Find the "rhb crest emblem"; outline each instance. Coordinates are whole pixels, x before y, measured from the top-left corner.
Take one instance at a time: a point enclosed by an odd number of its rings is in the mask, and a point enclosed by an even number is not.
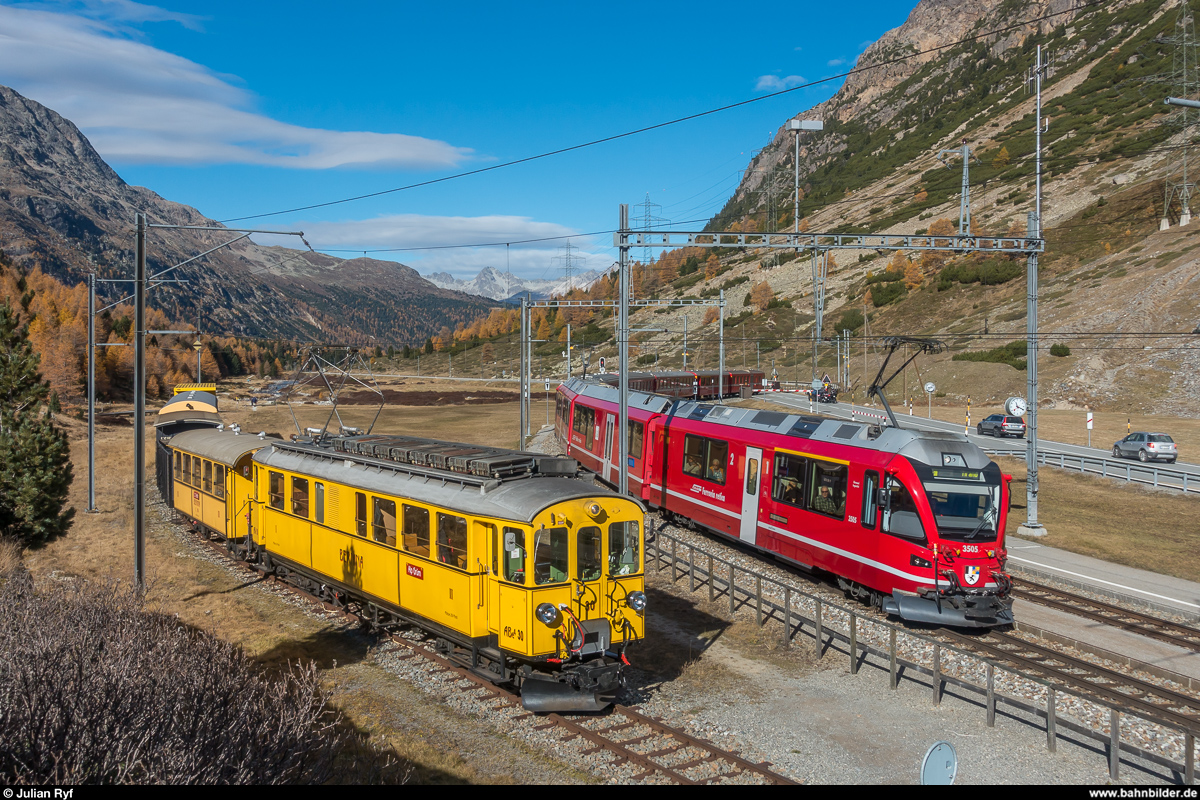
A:
[[[973,586],[980,580],[980,566],[967,566],[964,574],[966,583]]]

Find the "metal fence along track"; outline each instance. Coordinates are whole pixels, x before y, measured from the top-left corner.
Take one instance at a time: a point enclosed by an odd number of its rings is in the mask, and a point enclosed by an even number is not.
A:
[[[940,703],[946,687],[953,686],[984,701],[987,726],[994,727],[998,703],[1045,721],[1048,750],[1055,752],[1059,728],[1100,744],[1107,751],[1110,776],[1117,780],[1122,752],[1171,771],[1189,785],[1195,783],[1194,742],[1200,726],[1140,704],[1138,708],[1085,689],[1072,690],[1071,684],[1037,675],[1008,660],[988,659],[977,650],[961,648],[874,617],[862,606],[846,607],[725,560],[674,536],[660,532],[646,539],[646,572],[670,570],[672,584],[686,577],[691,592],[707,587],[710,603],[725,595],[731,614],[752,607],[760,627],[770,620],[782,625],[781,638],[784,647],[790,647],[797,636],[811,637],[819,661],[828,650],[839,650],[847,655],[852,675],[872,656],[887,664],[890,687],[894,690],[903,676],[921,675],[929,677],[935,705]],[[1184,741],[1184,764],[1121,739],[1122,716],[1127,714],[1181,733]],[[1058,697],[1074,697],[1109,710],[1109,730],[1103,732],[1057,716]],[[995,688],[996,672],[1005,672],[1046,690],[1044,706],[998,693]],[[984,667],[987,682],[983,686],[941,671],[941,657],[943,651],[971,659]],[[930,666],[899,657],[897,641],[901,635],[933,650]],[[886,633],[888,644],[885,648],[860,640],[859,635],[864,625]],[[827,615],[832,612],[844,615],[848,622],[844,631],[828,626]]]

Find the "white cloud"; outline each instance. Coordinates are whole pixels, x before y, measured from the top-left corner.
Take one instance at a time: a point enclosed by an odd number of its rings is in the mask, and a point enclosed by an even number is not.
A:
[[[10,4],[15,7],[29,9],[51,11],[66,11],[90,18],[131,23],[154,22],[175,22],[193,30],[201,30],[204,18],[196,15],[174,12],[129,0],[56,0],[29,0]]]
[[[570,236],[573,249],[572,256],[577,271],[606,268],[613,262],[613,255],[587,237],[577,237],[575,230],[556,223],[542,222],[519,216],[442,217],[413,214],[400,214],[362,220],[288,223],[288,229],[301,230],[314,248],[344,258],[355,258],[357,249],[368,251],[389,248],[405,248],[399,252],[366,252],[369,257],[399,261],[419,269],[423,274],[446,272],[463,279],[474,277],[483,267],[490,266],[528,278],[552,279],[561,274],[560,254]],[[254,240],[265,245],[300,246],[294,237],[275,237],[255,234]],[[464,247],[462,246],[496,244],[490,247]],[[506,248],[504,242],[514,243]]]
[[[843,59],[838,58],[827,61],[827,66],[834,67],[840,66],[848,62]]]
[[[254,111],[254,95],[237,87],[204,66],[134,40],[122,23],[129,21],[175,21],[194,24],[197,18],[168,12],[124,0],[95,0],[85,4],[87,13],[107,12],[107,19],[0,5],[0,81],[78,124],[105,159],[116,163],[197,164],[236,163],[304,169],[357,168],[451,168],[471,158],[473,151],[443,142],[404,134],[307,128],[275,120]]]
[[[758,90],[778,91],[791,88],[805,83],[805,79],[801,76],[795,75],[791,75],[782,78],[775,75],[763,75],[758,78],[755,89]]]

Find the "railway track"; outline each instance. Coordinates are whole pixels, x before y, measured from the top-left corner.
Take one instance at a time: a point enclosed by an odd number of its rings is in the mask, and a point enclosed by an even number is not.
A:
[[[475,693],[475,700],[496,709],[507,707],[516,712],[515,720],[533,723],[533,729],[539,731],[556,728],[565,732],[562,741],[580,738],[591,744],[579,753],[586,758],[608,754],[607,768],[619,768],[628,763],[634,770],[627,780],[647,783],[685,785],[722,784],[795,785],[795,781],[771,771],[767,763],[756,763],[642,713],[635,708],[617,705],[598,714],[581,715],[573,718],[554,713],[541,716],[525,711],[517,694],[493,683],[431,647],[377,628],[380,634],[408,653],[393,654],[398,659],[422,658],[463,686],[463,691]],[[271,577],[272,582],[330,612],[371,625],[360,609],[335,603],[294,583]],[[221,556],[229,558],[224,543],[198,533],[199,540]],[[239,565],[256,574],[263,574],[253,565],[230,560],[230,564]]]
[[[1079,616],[1174,645],[1186,650],[1200,652],[1200,629],[1114,605],[1078,594],[1019,578],[1014,578],[1012,596]]]
[[[965,649],[979,652],[994,662],[1007,664],[1016,671],[1038,676],[1075,694],[1104,700],[1129,713],[1183,730],[1200,731],[1200,699],[1070,655],[1062,651],[1027,641],[1011,634],[993,631],[982,637],[965,635],[942,628],[936,635]]]

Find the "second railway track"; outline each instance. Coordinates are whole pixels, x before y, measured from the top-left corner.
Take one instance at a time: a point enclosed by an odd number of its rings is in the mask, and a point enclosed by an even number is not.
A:
[[[1200,652],[1200,629],[1187,625],[1101,601],[1076,593],[1015,577],[1012,593],[1014,597],[1069,613],[1176,646],[1189,651]]]

